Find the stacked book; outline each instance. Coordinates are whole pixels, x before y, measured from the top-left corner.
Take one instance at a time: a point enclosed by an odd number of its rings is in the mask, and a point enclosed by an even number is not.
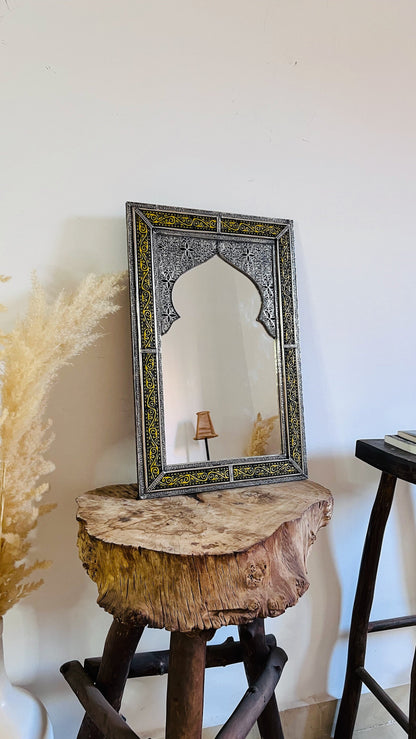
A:
[[[396,435],[386,435],[384,439],[386,443],[391,445],[402,450],[409,452],[416,455],[416,430],[410,430],[408,431],[398,431]]]

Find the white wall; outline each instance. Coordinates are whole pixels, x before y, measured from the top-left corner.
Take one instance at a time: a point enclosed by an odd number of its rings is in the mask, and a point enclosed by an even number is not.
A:
[[[10,309],[6,324],[24,307],[33,268],[51,291],[77,282],[85,274],[126,268],[124,201],[131,200],[295,219],[305,408],[310,477],[334,490],[335,512],[331,526],[320,535],[310,558],[311,590],[293,610],[269,624],[290,656],[278,692],[281,706],[324,691],[339,696],[343,678],[347,629],[365,525],[379,474],[353,457],[355,440],[415,426],[415,205],[416,200],[415,5],[411,0],[291,0],[190,0],[164,1],[0,0],[1,192],[0,202],[1,270],[14,278],[1,292]],[[60,507],[39,526],[38,553],[55,561],[41,590],[9,614],[5,624],[6,656],[12,678],[36,691],[50,710],[57,739],[73,738],[82,712],[57,670],[63,661],[99,653],[110,619],[95,604],[95,589],[82,570],[76,551],[75,496],[100,484],[133,480],[135,473],[127,297],[122,312],[106,323],[106,336],[61,375],[49,406],[57,437],[51,454],[57,465],[50,496]],[[405,613],[416,606],[411,587],[415,517],[413,492],[402,483],[386,543],[383,575],[377,594],[376,615]],[[371,637],[370,662],[387,686],[407,681],[411,636],[407,633]],[[208,677],[206,724],[222,722],[245,687],[239,667]],[[163,723],[163,678],[133,686],[134,723],[144,736]],[[148,632],[144,647],[159,648],[168,642],[164,633]]]

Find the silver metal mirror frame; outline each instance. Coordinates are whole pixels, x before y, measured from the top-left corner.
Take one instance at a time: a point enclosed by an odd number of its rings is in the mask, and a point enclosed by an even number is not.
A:
[[[296,284],[292,221],[130,202],[126,203],[130,291],[138,481],[139,497],[146,498],[195,493],[209,490],[303,479],[307,476],[301,381]],[[166,460],[163,399],[163,381],[161,369],[161,337],[177,317],[171,298],[174,283],[181,274],[212,257],[214,253],[245,274],[256,285],[262,299],[262,309],[258,319],[276,340],[278,389],[281,415],[282,454],[184,464],[167,465]]]

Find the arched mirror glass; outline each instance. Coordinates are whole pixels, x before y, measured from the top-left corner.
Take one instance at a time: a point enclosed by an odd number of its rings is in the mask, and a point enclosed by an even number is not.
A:
[[[155,497],[228,487],[305,478],[306,470],[299,361],[292,223],[287,220],[267,219],[132,203],[127,203],[127,215],[137,438],[138,484],[140,497]]]
[[[232,459],[255,455],[256,450],[250,448],[252,429],[258,413],[264,418],[273,417],[269,435],[264,444],[264,452],[268,454],[281,454],[279,388],[275,352],[275,341],[257,319],[261,309],[261,297],[253,282],[249,278],[216,256],[187,272],[178,279],[172,291],[172,302],[180,317],[162,338],[161,347],[167,465],[206,460],[206,449],[200,440],[194,440],[197,410],[208,408],[217,436],[209,440],[210,460]]]

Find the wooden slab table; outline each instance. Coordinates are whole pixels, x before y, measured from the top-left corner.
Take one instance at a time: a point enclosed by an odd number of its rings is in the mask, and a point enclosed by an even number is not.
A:
[[[126,679],[129,675],[154,674],[142,662],[139,672],[134,667],[137,644],[145,625],[171,631],[171,647],[165,661],[169,661],[166,731],[166,739],[197,739],[201,736],[204,671],[206,665],[243,661],[251,689],[218,736],[222,739],[245,737],[257,719],[264,739],[283,737],[273,690],[287,657],[264,633],[264,618],[277,616],[296,603],[309,586],[306,565],[307,555],[319,529],[329,521],[332,511],[332,497],[329,491],[312,481],[300,481],[149,500],[136,500],[137,488],[133,485],[115,485],[87,493],[78,498],[79,550],[84,567],[98,589],[98,604],[115,617],[106,641],[102,660],[86,660],[86,673],[79,663],[69,662],[60,669],[88,711],[78,737],[137,737],[123,721],[121,727],[132,733],[114,733]],[[226,647],[205,647],[217,628],[230,624],[239,625],[240,641]],[[267,686],[254,704],[262,680]],[[215,662],[213,649],[221,652],[220,661]],[[100,701],[106,698],[105,721]]]

